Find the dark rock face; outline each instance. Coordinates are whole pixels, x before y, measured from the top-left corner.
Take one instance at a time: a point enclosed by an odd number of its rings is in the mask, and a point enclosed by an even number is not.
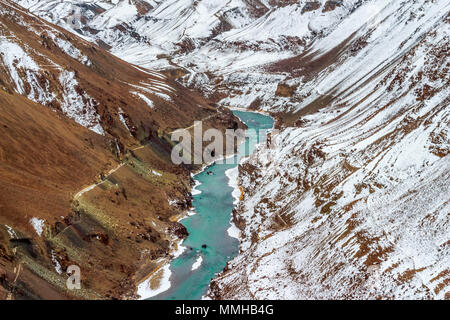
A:
[[[186,239],[189,234],[185,226],[177,222],[173,222],[170,228],[170,232],[172,233],[180,239]]]
[[[289,5],[292,5],[298,2],[297,0],[270,0],[269,3],[270,6],[277,7],[285,7]]]

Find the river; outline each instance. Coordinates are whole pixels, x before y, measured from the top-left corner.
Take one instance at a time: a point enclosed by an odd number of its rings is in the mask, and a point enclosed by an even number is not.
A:
[[[239,239],[230,236],[232,228],[230,222],[235,200],[232,194],[234,189],[230,185],[230,176],[233,170],[237,170],[237,164],[241,158],[247,156],[253,152],[256,145],[259,141],[255,139],[248,139],[238,147],[238,154],[234,156],[233,164],[214,164],[193,177],[198,182],[193,195],[193,206],[196,214],[189,216],[180,222],[188,229],[189,235],[182,245],[186,248],[182,254],[171,262],[170,267],[171,274],[169,279],[171,285],[169,289],[152,298],[159,300],[165,299],[174,300],[193,300],[200,299],[207,292],[210,281],[215,275],[223,270],[227,262],[235,257],[239,251]],[[254,130],[267,130],[273,128],[273,118],[257,113],[242,111],[233,111],[249,128],[250,134],[256,135]]]

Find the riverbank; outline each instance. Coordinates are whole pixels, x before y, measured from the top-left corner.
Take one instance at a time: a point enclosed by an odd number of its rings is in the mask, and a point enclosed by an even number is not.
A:
[[[164,267],[164,275],[159,287],[150,292],[153,296],[152,299],[201,299],[208,289],[210,280],[225,267],[227,262],[239,253],[239,230],[231,224],[232,211],[240,196],[240,192],[237,184],[238,164],[242,157],[248,156],[257,145],[248,145],[255,140],[247,139],[238,149],[238,154],[233,156],[232,164],[211,164],[203,167],[201,171],[194,176],[195,182],[193,190],[193,207],[196,213],[192,215],[185,215],[180,221],[189,232],[189,236],[179,245],[185,248],[181,255],[171,260],[169,268]],[[250,129],[269,129],[273,127],[273,121],[270,117],[257,113],[242,111],[234,111],[235,115],[248,124]],[[169,288],[163,292],[160,290]]]

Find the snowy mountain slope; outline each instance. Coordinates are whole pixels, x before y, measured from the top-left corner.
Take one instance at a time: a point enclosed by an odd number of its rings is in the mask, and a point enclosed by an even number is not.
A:
[[[379,1],[381,8],[376,24],[363,6],[337,28],[330,36],[316,42],[309,50],[310,55],[279,62],[268,69],[289,71],[293,75],[289,85],[298,87],[295,95],[301,98],[281,118],[281,125],[285,127],[295,123],[298,128],[287,128],[274,138],[278,144],[272,149],[262,148],[259,154],[242,163],[240,180],[245,192],[245,199],[240,204],[234,218],[243,231],[242,252],[212,284],[209,295],[214,298],[357,299],[376,298],[403,299],[407,298],[448,299],[450,258],[449,237],[450,162],[449,153],[450,95],[448,47],[450,26],[448,1],[406,3]],[[353,33],[352,41],[346,44],[335,58],[307,74],[302,68],[309,67],[300,62],[320,60]]]

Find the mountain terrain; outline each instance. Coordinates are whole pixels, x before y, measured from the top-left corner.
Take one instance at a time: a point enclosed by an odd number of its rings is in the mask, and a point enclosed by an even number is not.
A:
[[[84,1],[16,0],[27,10],[109,51],[114,55],[141,67],[156,70],[174,84],[195,89],[214,106],[243,108],[269,113],[278,121],[269,146],[260,146],[256,153],[241,163],[239,169],[239,183],[244,193],[234,213],[234,221],[241,231],[241,252],[212,283],[207,296],[216,299],[407,299],[450,299],[449,179],[449,42],[450,4],[444,0],[391,1],[385,0],[298,1],[290,0],[248,0]],[[95,129],[96,119],[91,117],[91,129]]]

